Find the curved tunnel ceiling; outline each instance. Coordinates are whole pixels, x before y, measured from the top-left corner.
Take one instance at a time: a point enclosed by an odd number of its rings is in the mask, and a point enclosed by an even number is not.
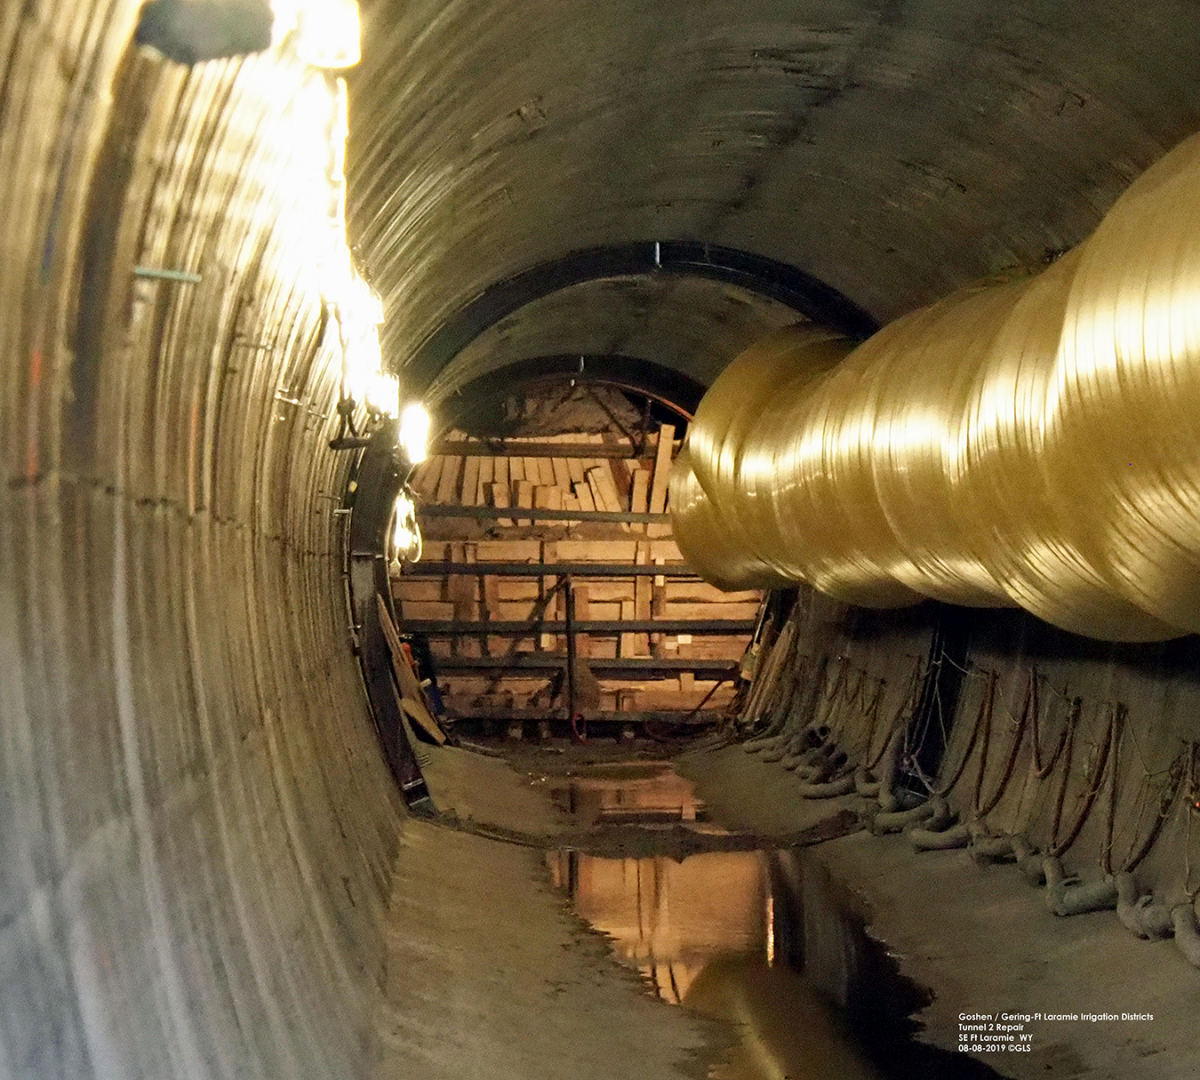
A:
[[[1192,91],[1200,54],[1187,5],[1037,4],[986,0],[873,3],[709,2],[669,18],[662,7],[629,0],[602,5],[375,0],[364,7],[364,60],[351,77],[350,226],[387,311],[384,353],[399,370],[456,309],[497,281],[580,248],[655,239],[708,241],[775,258],[825,282],[884,322],[969,280],[1011,265],[1032,263],[1081,239],[1134,176],[1200,124],[1200,100]]]
[[[737,353],[771,330],[798,321],[796,310],[744,288],[693,277],[668,275],[638,275],[591,280],[550,294],[521,307],[477,336],[442,373],[430,390],[435,397],[470,380],[515,363],[542,356],[577,354],[590,356],[625,355],[669,367],[707,386]]]

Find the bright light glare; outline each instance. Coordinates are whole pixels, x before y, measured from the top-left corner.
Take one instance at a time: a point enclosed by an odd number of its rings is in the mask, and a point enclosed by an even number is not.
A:
[[[342,282],[342,293],[336,297],[339,308],[339,313],[344,322],[364,326],[378,326],[384,321],[382,301],[361,276],[351,270]],[[348,257],[345,265],[349,265]]]
[[[316,260],[321,297],[337,309],[339,323],[344,321],[342,299],[346,294],[354,272],[346,239],[344,222],[332,220],[319,220],[314,226],[312,233],[314,247],[317,253]]]
[[[399,381],[397,377],[383,372],[375,372],[369,381],[366,396],[366,400],[370,408],[388,417],[396,417],[399,412]]]
[[[399,429],[399,443],[410,463],[417,464],[427,459],[427,444],[431,423],[429,414],[421,403],[411,402],[405,406],[401,415]]]
[[[392,542],[392,558],[416,561],[420,558],[419,548],[414,557],[414,549],[419,543],[419,534],[415,517],[415,506],[412,499],[406,494],[402,492],[396,499],[394,511]]]
[[[349,131],[348,116],[348,88],[344,78],[339,77],[333,82],[334,98],[334,110],[330,133],[331,144],[334,152],[330,168],[329,178],[332,183],[345,185],[345,155]]]
[[[359,5],[356,0],[294,0],[277,4],[276,12],[292,20],[296,28],[295,44],[297,53],[303,61],[315,67],[330,69],[346,68],[357,64],[361,58]]]
[[[381,355],[378,334],[374,326],[365,328],[355,327],[356,332],[353,337],[343,343],[344,380],[347,393],[356,400],[361,401],[368,398],[381,367]]]
[[[277,46],[284,36],[295,28],[297,24],[300,0],[271,0],[270,4],[273,16],[272,36],[274,42]]]

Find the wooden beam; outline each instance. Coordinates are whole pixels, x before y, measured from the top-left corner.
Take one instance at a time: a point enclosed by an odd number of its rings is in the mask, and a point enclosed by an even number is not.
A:
[[[635,603],[631,600],[622,600],[620,604],[621,622],[619,643],[619,656],[628,657],[638,655],[635,629],[637,625],[635,617]]]
[[[665,509],[673,447],[674,425],[663,424],[660,429],[654,465],[654,470],[649,499],[649,508],[651,512],[662,513]]]
[[[488,495],[494,476],[494,458],[490,457],[480,458],[480,466],[475,495],[472,501],[476,505],[489,505]]]
[[[460,498],[461,502],[465,505],[478,505],[478,484],[481,471],[482,459],[477,457],[467,459],[464,463],[463,477]]]
[[[649,510],[654,513],[664,513],[666,505],[674,444],[674,425],[665,424],[660,427],[649,499]],[[660,526],[652,525],[645,530],[649,536],[665,536],[668,531]]]
[[[447,458],[443,463],[442,471],[439,477],[436,499],[438,503],[448,503],[454,500],[456,493],[460,462],[454,458]]]
[[[419,467],[412,485],[416,493],[423,499],[432,499],[436,494],[440,477],[446,459],[434,455]]]
[[[634,617],[639,620],[649,620],[654,616],[651,608],[652,596],[652,585],[650,577],[639,576],[634,579]],[[639,634],[636,644],[635,655],[650,656],[652,652],[650,637],[645,634]],[[636,549],[635,562],[641,566],[649,566],[649,551],[647,542],[639,542]]]
[[[524,509],[532,508],[534,488],[532,482],[525,480],[515,481],[515,506]],[[510,519],[506,517],[498,520],[511,520],[515,522],[529,524],[531,519],[523,515],[523,517]],[[426,513],[433,508],[425,507],[421,512]]]
[[[602,508],[615,513],[624,509],[610,465],[606,462],[602,465],[587,470],[586,476],[598,509]]]
[[[639,467],[634,471],[631,481],[631,500],[630,509],[634,512],[649,512],[649,487],[650,475],[647,470]]]
[[[595,501],[591,491],[590,485],[586,481],[573,484],[573,489],[575,496],[579,502],[581,511],[590,513],[596,511]]]
[[[572,588],[574,608],[574,614],[575,648],[577,661],[581,658],[585,661],[591,654],[591,639],[589,633],[579,631],[579,623],[587,623],[591,621],[590,604],[590,587],[586,584],[579,584],[573,574],[572,579]]]
[[[401,640],[383,597],[377,594],[377,605],[380,621],[392,660],[392,665],[397,685],[392,685],[401,709],[423,728],[438,744],[444,744],[448,739],[427,708],[423,692],[405,656]]]
[[[490,492],[489,505],[499,509],[507,509],[510,504],[510,492],[507,484],[497,483],[489,484]],[[498,523],[502,526],[509,526],[513,523],[511,518],[498,518]]]

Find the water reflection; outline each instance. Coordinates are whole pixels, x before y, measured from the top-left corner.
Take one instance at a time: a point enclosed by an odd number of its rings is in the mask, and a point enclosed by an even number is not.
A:
[[[698,974],[715,956],[757,952],[763,948],[766,936],[763,907],[767,900],[765,864],[762,852],[725,852],[696,855],[679,862],[664,856],[644,858],[603,858],[563,850],[548,855],[552,881],[571,896],[578,914],[611,938],[619,958],[635,967],[663,999],[678,1005]],[[552,789],[551,798],[584,826],[636,824],[652,828],[686,821],[705,831],[717,831],[705,824],[705,807],[695,796],[691,784],[663,764],[599,766]]]
[[[678,862],[668,857],[604,858],[567,850],[547,853],[553,883],[569,894],[579,915],[611,938],[617,957],[637,970],[662,999],[737,1025],[739,1040],[724,1062],[709,1071],[713,1080],[874,1080],[881,1077],[980,1078],[1000,1075],[974,1060],[914,1043],[911,1036],[919,1027],[910,1016],[932,998],[900,973],[884,948],[868,937],[849,900],[804,850],[697,853]],[[716,832],[687,782],[662,764],[595,768],[556,787],[551,796],[583,826],[639,825],[648,830],[676,828],[682,820],[699,831]]]
[[[879,1080],[884,1076],[870,1063],[839,1016],[798,973],[783,965],[768,966],[760,957],[726,956],[712,960],[694,981],[682,1004],[709,1017],[737,1023],[740,1038],[725,1060],[709,1070],[713,1080]]]
[[[568,778],[551,788],[550,797],[559,807],[572,814],[579,825],[588,827],[600,824],[668,824],[681,821],[704,822],[708,815],[703,803],[696,798],[691,783],[674,772],[668,763],[635,763],[593,766],[584,774]]]
[[[716,956],[764,952],[766,940],[764,856],[760,852],[705,853],[677,862],[664,857],[612,859],[584,855],[571,851],[551,855],[551,879],[572,896],[578,914],[611,938],[619,958],[635,967],[665,1000],[678,1005],[701,970]]]

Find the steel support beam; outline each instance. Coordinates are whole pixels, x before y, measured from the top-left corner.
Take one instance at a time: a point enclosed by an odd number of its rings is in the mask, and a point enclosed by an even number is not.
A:
[[[727,660],[672,658],[604,658],[588,657],[587,664],[592,671],[641,678],[656,674],[675,674],[679,672],[703,673],[710,677],[716,676],[731,677],[737,674],[738,664]],[[514,655],[483,657],[435,657],[434,662],[439,672],[486,670],[514,671],[521,670],[558,671],[568,663],[565,655],[556,653],[519,653]]]
[[[530,457],[633,460],[640,458],[653,458],[653,452],[645,449],[639,452],[634,446],[616,446],[609,444],[522,442],[515,440],[493,440],[487,441],[465,440],[445,440],[436,443],[430,452],[431,456],[447,456],[470,457],[476,456],[495,457],[523,456]]]
[[[781,302],[821,325],[829,326],[853,338],[865,338],[877,328],[873,318],[835,289],[794,266],[746,251],[692,240],[643,241],[579,250],[563,257],[538,264],[489,286],[459,309],[423,341],[403,363],[405,386],[420,396],[460,352],[486,329],[533,301],[565,288],[591,280],[649,273],[694,276],[732,284]]]
[[[632,619],[588,620],[575,620],[572,625],[577,633],[614,634],[626,632],[711,635],[716,634],[750,634],[758,622],[753,619]],[[486,621],[456,622],[448,620],[413,620],[403,620],[400,626],[401,631],[443,638],[475,635],[522,636],[541,633],[554,634],[568,634],[572,624],[569,620],[541,621]]]
[[[427,504],[419,508],[418,515],[429,518],[446,518],[488,520],[510,519],[532,521],[563,521],[601,523],[616,523],[669,524],[671,515],[666,514],[602,511],[580,511],[519,507],[462,506],[439,504]]]
[[[592,577],[615,578],[652,577],[662,576],[667,578],[700,580],[695,571],[685,565],[626,564],[614,563],[547,563],[491,562],[466,563],[456,562],[423,562],[406,567],[403,578],[438,578],[457,575],[467,576],[538,577],[556,576],[569,573],[577,580]]]
[[[701,711],[681,709],[680,710],[620,711],[586,710],[581,712],[582,719],[588,722],[639,723],[655,722],[680,724],[684,723],[707,724],[714,722],[714,715],[720,710]],[[461,710],[447,709],[447,718],[456,722],[489,721],[535,721],[546,720],[563,722],[562,712],[549,709],[520,709],[498,710],[477,709]]]

